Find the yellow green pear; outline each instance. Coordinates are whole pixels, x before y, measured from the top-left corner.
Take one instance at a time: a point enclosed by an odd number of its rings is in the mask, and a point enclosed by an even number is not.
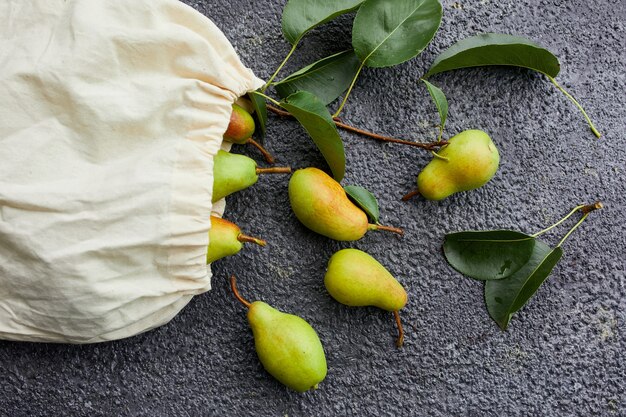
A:
[[[344,249],[337,252],[330,258],[324,280],[325,286],[330,295],[340,303],[350,306],[374,306],[394,313],[399,330],[399,334],[396,344],[402,346],[404,334],[398,312],[407,304],[407,294],[403,286],[393,277],[389,271],[374,258],[365,252],[357,249]]]
[[[209,245],[207,251],[207,256],[206,260],[207,264],[211,263],[222,258],[236,254],[242,249],[244,243],[254,243],[264,247],[267,241],[243,234],[237,225],[227,220],[215,216],[211,216],[211,228],[209,232]]]
[[[449,139],[448,144],[441,148],[434,159],[422,170],[417,179],[419,193],[427,199],[432,200],[441,200],[457,192],[472,190],[481,187],[491,179],[497,171],[499,163],[499,153],[491,138],[484,132],[480,130],[466,130]]]
[[[316,389],[327,373],[327,365],[324,350],[320,340],[314,329],[304,320],[297,316],[281,312],[264,302],[258,301],[251,303],[241,297],[237,291],[235,276],[231,276],[231,288],[236,298],[248,308],[248,320],[254,336],[256,350],[260,360],[266,371],[287,387],[299,392],[304,392],[310,389]]]
[[[238,104],[233,104],[229,124],[226,131],[223,136],[223,140],[229,142],[239,144],[250,144],[257,148],[264,156],[268,163],[273,164],[275,159],[272,156],[264,147],[251,138],[255,131],[255,123],[253,118],[249,112]]]
[[[304,168],[296,171],[292,176],[289,183],[289,196],[292,210],[301,223],[311,230],[332,239],[340,241],[353,241],[362,238],[368,230],[386,230],[402,234],[402,230],[395,228],[369,223],[366,213],[351,201],[339,183],[323,171],[316,168]]]
[[[291,169],[286,167],[258,168],[256,162],[247,156],[226,152],[220,149],[214,158],[214,163],[213,172],[214,176],[212,202],[215,202],[233,193],[249,187],[257,182],[259,174],[284,173],[290,173]]]

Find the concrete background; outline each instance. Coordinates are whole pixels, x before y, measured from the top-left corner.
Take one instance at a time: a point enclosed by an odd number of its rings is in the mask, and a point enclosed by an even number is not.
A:
[[[386,134],[425,140],[435,139],[437,116],[424,88],[417,80],[440,51],[465,36],[489,31],[527,35],[555,52],[562,64],[561,83],[583,103],[605,137],[597,141],[574,106],[540,75],[517,69],[477,69],[439,75],[431,79],[446,92],[451,103],[447,137],[468,128],[480,128],[491,134],[502,156],[500,171],[486,187],[435,203],[417,198],[406,204],[399,200],[431,157],[418,149],[378,143],[344,132],[348,163],[345,183],[366,186],[379,197],[383,222],[405,228],[405,238],[375,232],[352,244],[332,242],[303,228],[289,210],[286,177],[263,178],[257,185],[230,198],[227,217],[271,242],[266,249],[252,247],[214,266],[214,291],[197,297],[169,325],[127,340],[91,346],[75,346],[0,342],[0,416],[194,416],[199,415],[236,416],[422,415],[443,416],[626,416],[625,314],[626,298],[624,213],[626,144],[625,133],[626,6],[624,2],[533,0],[444,1],[444,21],[433,43],[420,57],[392,69],[365,70],[342,116],[352,124]],[[564,246],[565,255],[549,279],[503,334],[490,319],[483,304],[481,283],[460,276],[445,263],[440,248],[446,231],[503,227],[535,232],[559,219],[576,204],[602,199],[607,209],[592,215]],[[319,390],[301,395],[289,391],[266,374],[256,357],[244,311],[231,295],[226,281],[231,272],[239,275],[241,293],[251,299],[260,299],[307,319],[318,331],[326,349],[329,373]],[[371,308],[347,309],[325,294],[322,279],[328,257],[343,246],[364,249],[380,260],[409,289],[409,303],[401,313],[407,329],[405,347],[398,351],[393,344],[395,330],[390,313]],[[279,31],[283,0],[255,1],[204,0],[186,2],[215,21],[251,68],[261,77],[268,77],[289,50]],[[325,167],[322,159],[302,130],[294,122],[271,118],[267,145],[282,164]],[[283,74],[349,46],[350,15],[312,32],[304,41]],[[555,245],[566,226],[546,238]],[[258,158],[255,151],[236,149]]]

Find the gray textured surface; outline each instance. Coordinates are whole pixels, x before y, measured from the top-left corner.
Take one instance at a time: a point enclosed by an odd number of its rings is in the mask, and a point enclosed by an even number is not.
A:
[[[619,1],[479,0],[454,2],[445,0],[442,28],[424,55],[393,69],[365,70],[343,116],[349,122],[375,131],[421,139],[434,139],[437,117],[425,91],[416,81],[437,53],[462,37],[485,31],[525,34],[552,49],[562,62],[561,82],[584,104],[605,136],[596,141],[573,106],[544,79],[530,72],[513,69],[470,70],[440,75],[433,79],[448,95],[451,107],[447,135],[472,127],[488,131],[501,151],[502,165],[495,179],[481,190],[457,195],[439,203],[416,199],[407,204],[398,200],[430,157],[419,150],[377,143],[344,133],[348,162],[346,182],[366,186],[380,198],[383,222],[406,228],[405,238],[376,232],[351,245],[332,242],[305,230],[289,211],[286,177],[264,178],[255,187],[230,198],[227,217],[271,242],[267,249],[251,248],[215,266],[214,290],[196,298],[167,326],[131,339],[91,347],[0,342],[0,416],[81,415],[217,415],[310,416],[314,415],[555,416],[626,415],[625,321],[626,317],[625,239],[626,145],[625,132],[626,5]],[[444,233],[461,229],[514,227],[533,232],[557,220],[575,204],[602,199],[608,208],[589,219],[565,245],[565,257],[534,299],[513,320],[508,331],[503,334],[489,318],[482,302],[482,284],[459,276],[444,261],[440,249]],[[227,275],[238,273],[241,292],[307,318],[318,331],[327,351],[329,374],[318,391],[301,395],[288,391],[266,374],[257,360],[243,309],[232,299],[227,286]],[[393,348],[394,329],[390,314],[373,309],[348,309],[333,301],[324,291],[322,279],[328,257],[337,249],[349,246],[365,249],[384,263],[409,289],[409,304],[402,313],[408,332],[403,350]],[[204,0],[186,2],[218,23],[249,66],[262,77],[267,77],[289,49],[279,32],[283,0],[251,1]],[[280,161],[297,167],[325,165],[309,140],[294,123],[272,117],[267,144]],[[346,17],[307,36],[286,71],[349,46],[349,21]],[[548,239],[556,244],[558,233]]]

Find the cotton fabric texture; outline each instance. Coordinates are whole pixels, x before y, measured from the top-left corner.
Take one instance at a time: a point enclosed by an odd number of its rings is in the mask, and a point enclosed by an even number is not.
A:
[[[176,0],[4,0],[0,2],[0,240],[0,339],[76,343],[101,342],[130,336],[169,322],[194,296],[210,289],[211,274],[205,262],[210,224],[213,161],[229,121],[232,103],[240,96],[263,85],[242,63],[227,39],[210,20]]]

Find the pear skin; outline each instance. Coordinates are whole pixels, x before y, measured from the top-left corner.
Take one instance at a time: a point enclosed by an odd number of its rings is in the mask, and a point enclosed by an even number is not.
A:
[[[240,96],[235,102],[235,104],[241,107],[247,112],[251,115],[255,113],[255,110],[251,100],[246,96]]]
[[[236,104],[232,104],[232,111],[230,121],[227,129],[223,137],[225,141],[240,144],[245,144],[255,131],[255,122],[251,115],[243,108]]]
[[[438,153],[439,157],[434,159],[422,170],[417,179],[417,183],[420,194],[430,200],[441,200],[457,192],[467,191],[481,187],[493,177],[499,167],[499,153],[491,138],[484,132],[480,130],[466,130],[449,139],[449,144],[441,148]]]
[[[316,389],[327,373],[327,365],[324,350],[320,340],[314,329],[304,320],[300,317],[282,312],[261,301],[249,302],[242,298],[237,291],[235,275],[231,279],[231,288],[236,298],[248,308],[248,320],[253,333],[257,354],[264,368],[281,383],[298,392],[304,392],[310,389]]]
[[[308,228],[322,235],[338,241],[351,241],[361,239],[368,230],[368,220],[366,215],[363,211],[350,201],[341,185],[324,172],[316,168],[304,168],[296,171],[292,176],[289,183],[289,195],[292,208],[297,218]]]
[[[258,178],[256,171],[257,164],[254,160],[246,156],[227,152],[220,149],[214,159],[214,177],[212,201],[215,202],[233,193],[249,187],[257,182]]]
[[[269,164],[274,164],[275,160],[273,156],[259,143],[251,138],[255,131],[255,123],[250,113],[250,111],[237,104],[233,104],[230,121],[226,131],[223,136],[223,140],[225,141],[242,145],[245,144],[250,144],[259,150]],[[246,99],[240,98],[239,102],[252,106],[251,102]]]
[[[235,224],[227,220],[215,216],[211,216],[211,228],[209,232],[209,245],[207,251],[207,256],[206,260],[207,264],[211,263],[222,258],[236,254],[241,250],[245,242],[255,243],[263,247],[267,243],[263,240],[242,234],[240,228]]]
[[[303,392],[316,387],[325,378],[327,371],[327,366],[323,347],[315,330],[304,320],[297,316],[281,312],[263,302],[257,301],[251,304],[248,313],[248,319],[254,336],[256,350],[259,358],[265,369],[280,382],[292,389],[299,392]]]
[[[349,306],[374,306],[389,311],[398,311],[406,305],[407,299],[407,293],[401,284],[375,259],[365,252],[355,249],[344,249],[335,253],[330,259],[324,281],[326,287],[331,296],[339,302]]]
[[[233,193],[249,187],[257,182],[259,174],[274,174],[291,173],[291,168],[283,167],[257,168],[256,162],[252,159],[246,156],[219,150],[213,160],[214,164],[213,170],[214,176],[212,199],[213,203]]]

